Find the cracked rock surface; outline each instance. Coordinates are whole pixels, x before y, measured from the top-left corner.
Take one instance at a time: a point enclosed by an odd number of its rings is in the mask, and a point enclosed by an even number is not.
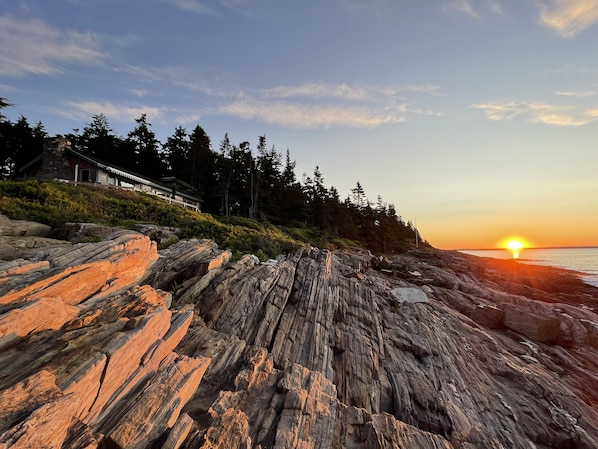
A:
[[[207,240],[183,240],[159,252],[150,237],[137,232],[79,225],[64,232],[75,242],[81,229],[103,236],[100,242],[19,245],[19,251],[0,261],[0,448],[239,448],[472,449],[495,448],[598,448],[598,291],[567,271],[432,250],[379,259],[365,251],[333,252],[308,247],[263,265],[252,255],[231,262],[230,254]],[[4,220],[3,229],[14,230],[16,226]]]

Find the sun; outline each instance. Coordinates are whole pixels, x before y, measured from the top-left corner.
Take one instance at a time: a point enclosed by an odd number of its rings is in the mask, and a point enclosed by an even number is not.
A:
[[[520,251],[524,247],[523,243],[519,240],[509,240],[506,244],[506,248],[512,251]]]
[[[506,239],[502,242],[501,247],[511,252],[513,260],[519,258],[521,251],[528,246],[524,240],[516,237],[513,237]]]

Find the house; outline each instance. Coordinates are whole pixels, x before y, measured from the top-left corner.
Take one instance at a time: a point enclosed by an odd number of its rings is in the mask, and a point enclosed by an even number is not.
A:
[[[202,201],[196,193],[191,185],[173,177],[167,177],[156,180],[96,159],[73,149],[69,140],[60,136],[45,139],[42,154],[31,161],[20,169],[21,175],[43,179],[53,179],[65,182],[84,183],[93,183],[98,185],[125,188],[159,196],[172,203],[177,203],[200,211]]]

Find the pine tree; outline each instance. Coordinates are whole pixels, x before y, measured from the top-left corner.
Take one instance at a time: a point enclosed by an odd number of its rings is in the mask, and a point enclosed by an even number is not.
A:
[[[202,127],[197,125],[193,130],[190,136],[189,156],[191,160],[189,165],[191,172],[190,184],[201,193],[204,203],[204,210],[215,213],[219,211],[219,201],[216,194],[218,182],[217,175],[217,164],[218,156],[211,148],[211,141]]]
[[[92,115],[92,121],[84,127],[82,135],[75,138],[72,142],[76,149],[95,158],[118,165],[122,165],[123,154],[119,151],[122,145],[122,140],[115,136],[106,116],[102,114]]]
[[[140,118],[136,119],[137,127],[129,133],[127,139],[128,144],[132,147],[135,157],[135,170],[144,175],[156,178],[163,177],[166,173],[166,164],[162,158],[158,150],[158,141],[155,136],[155,134],[151,129],[151,124],[147,122],[146,114],[142,114]]]
[[[189,183],[191,182],[191,168],[189,163],[190,157],[190,142],[186,131],[182,126],[178,126],[172,136],[168,137],[166,141],[163,145],[163,149],[168,165],[169,174],[179,179]]]
[[[0,147],[2,150],[2,156],[0,159],[0,166],[1,176],[3,179],[12,178],[19,176],[19,169],[42,153],[43,149],[43,140],[48,135],[40,122],[33,129],[25,117],[21,116],[17,122],[13,124],[9,121],[4,121],[0,123],[2,131],[2,135]]]

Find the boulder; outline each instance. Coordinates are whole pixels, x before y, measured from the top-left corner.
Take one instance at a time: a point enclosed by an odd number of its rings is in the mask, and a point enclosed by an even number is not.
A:
[[[32,237],[49,237],[51,230],[51,226],[36,222],[23,220],[11,220],[4,215],[0,214],[0,235],[3,236]]]
[[[533,340],[539,342],[552,342],[557,338],[559,331],[560,323],[556,317],[544,315],[544,314],[528,310],[518,306],[509,304],[505,306],[503,322],[504,326]]]
[[[264,265],[250,255],[232,261],[229,253],[208,240],[184,240],[162,249],[141,233],[83,225],[77,243],[22,249],[22,258],[0,263],[0,448],[45,447],[67,449],[128,448],[329,448],[480,449],[491,447],[598,448],[598,374],[597,289],[542,267],[529,270],[444,251],[416,251],[392,258],[393,277],[369,268],[378,264],[368,251],[329,252],[308,246]],[[533,284],[546,273],[553,281]]]
[[[409,304],[424,303],[430,303],[426,294],[423,290],[419,288],[407,287],[400,287],[392,290],[392,294],[396,299],[400,303],[411,303]]]
[[[106,440],[117,447],[134,449],[150,447],[154,442],[177,422],[181,410],[194,393],[209,363],[209,359],[202,358],[196,359],[182,357],[175,362],[168,365],[157,374],[127,405],[109,416],[104,423],[100,423],[100,429],[107,427]]]
[[[470,316],[472,320],[485,327],[493,329],[499,328],[502,324],[504,313],[502,309],[490,305],[480,304],[473,310]]]

